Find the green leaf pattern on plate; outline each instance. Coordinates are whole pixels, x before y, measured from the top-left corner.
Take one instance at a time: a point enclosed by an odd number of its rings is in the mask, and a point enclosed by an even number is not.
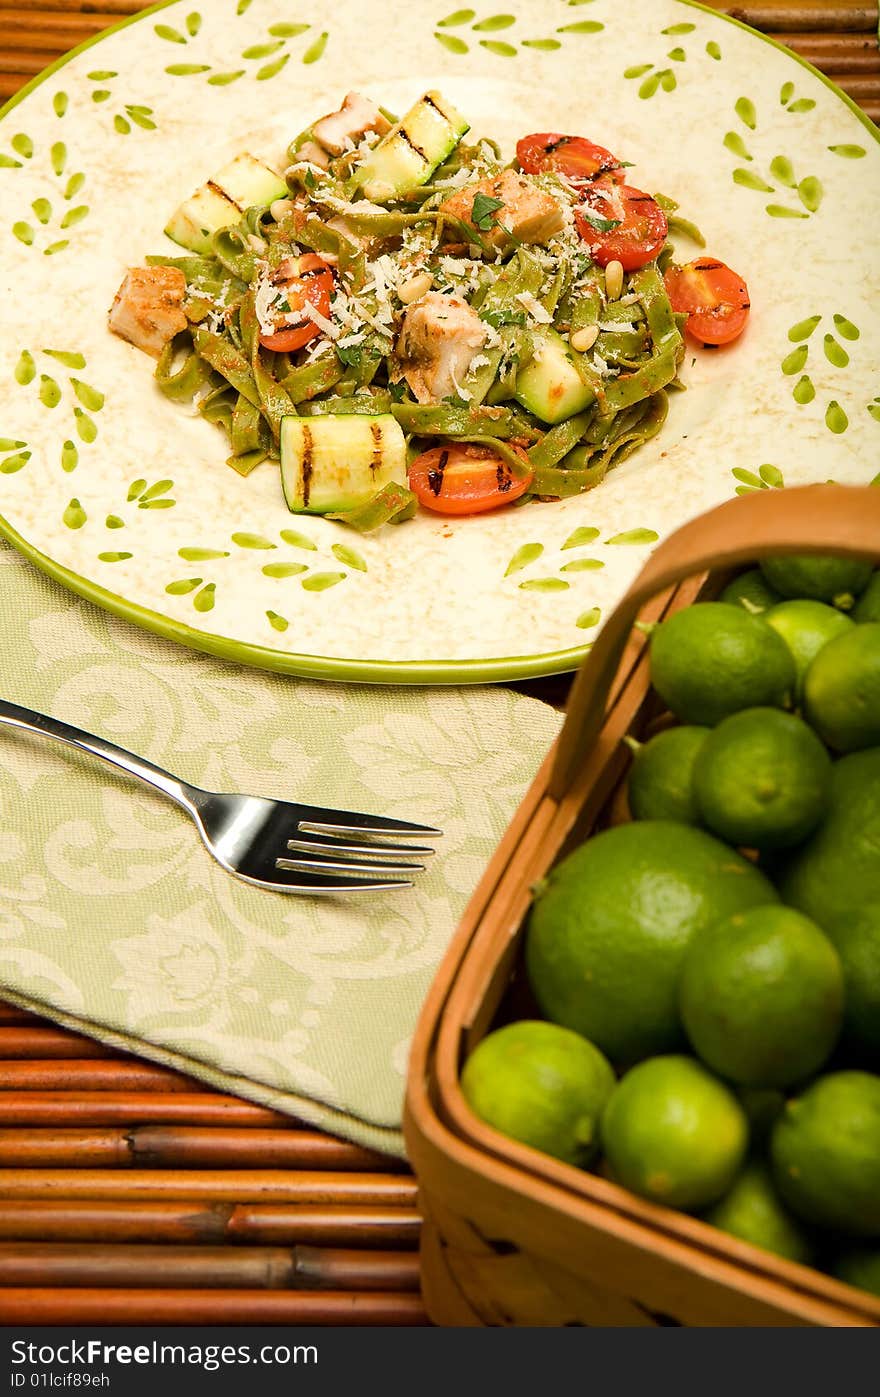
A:
[[[530,576],[516,581],[515,586],[521,591],[543,594],[562,594],[574,588],[579,592],[585,584],[577,575],[594,573],[606,567],[605,560],[580,552],[594,545],[628,545],[645,547],[656,542],[659,536],[656,530],[642,527],[615,534],[602,541],[600,529],[594,526],[581,525],[566,535],[558,545],[555,575]],[[513,577],[530,568],[541,559],[547,562],[545,545],[530,541],[520,546],[512,556],[504,573],[504,578]],[[596,605],[583,610],[583,595],[577,595],[578,608],[572,617],[572,624],[579,629],[588,629],[598,624],[602,612]],[[569,552],[575,552],[575,557],[565,557]]]
[[[758,467],[757,473],[743,467],[733,467],[731,474],[739,482],[734,493],[740,495],[751,493],[757,490],[778,489],[784,488],[784,478],[783,473],[776,465],[765,463]]]
[[[777,194],[788,190],[797,196],[800,207],[772,200],[765,205],[765,212],[771,217],[786,220],[805,219],[818,212],[824,198],[824,188],[820,179],[812,173],[799,178],[790,157],[777,153],[770,158],[768,166],[769,181],[756,171],[736,166],[731,173],[731,178],[738,186],[762,193]],[[741,96],[734,104],[735,114],[749,132],[758,133],[759,119],[756,105],[749,97]],[[800,113],[811,111],[817,105],[813,99],[794,99],[795,85],[789,81],[780,89],[780,102],[789,112]],[[753,163],[754,155],[739,132],[732,130],[726,133],[722,141],[724,148],[738,158]]]
[[[158,129],[154,108],[141,103],[129,102],[118,105],[108,105],[114,96],[113,83],[120,76],[117,70],[91,70],[87,75],[89,82],[98,84],[90,93],[91,101],[106,110],[109,123],[114,131],[123,136],[129,135],[134,128],[149,132]],[[186,43],[185,37],[167,25],[156,25],[156,32],[163,31],[160,37],[175,36],[173,42]]]
[[[311,65],[322,59],[330,37],[329,31],[314,32],[313,24],[303,22],[279,21],[268,26],[264,40],[237,50],[232,65],[216,67],[211,63],[196,61],[171,62],[164,68],[167,74],[180,77],[201,77],[212,87],[225,87],[247,76],[257,81],[268,81],[283,72],[296,50],[291,47],[291,42],[308,35],[299,57],[302,64]],[[154,32],[159,39],[176,46],[189,46],[202,30],[202,15],[195,11],[186,17],[186,34],[180,28],[164,23],[154,24]],[[251,5],[239,1],[235,15],[243,15]]]
[[[64,510],[62,517],[64,525],[71,530],[77,530],[83,527],[87,520],[87,514],[79,499],[71,498]]]
[[[451,12],[435,22],[434,39],[448,52],[459,56],[469,53],[473,44],[495,57],[512,58],[517,56],[520,50],[552,52],[562,48],[569,36],[580,36],[596,34],[604,30],[604,22],[593,20],[576,21],[556,26],[554,34],[520,36],[519,31],[512,38],[507,32],[519,24],[518,16],[505,12],[479,16],[475,9],[463,8]],[[466,28],[469,32],[468,39],[446,31]],[[505,32],[505,39],[483,38],[483,34]],[[579,4],[589,0],[578,0]]]
[[[69,152],[65,142],[53,141],[47,148],[38,146],[32,138],[24,133],[18,133],[11,138],[12,155],[0,151],[0,169],[24,169],[26,163],[45,167],[46,192],[32,199],[24,212],[27,216],[14,219],[10,226],[13,235],[21,245],[48,256],[62,252],[70,243],[67,231],[84,221],[90,213],[90,205],[84,204],[73,206],[71,202],[84,186],[86,178],[82,171],[68,173]]]
[[[25,466],[33,453],[27,450],[18,450],[0,460],[0,474],[7,475],[15,474]],[[9,445],[5,443],[0,450],[7,450]],[[24,448],[26,442],[14,443]]]
[[[518,548],[512,557],[503,575],[507,577],[523,569],[540,557],[544,551],[544,545],[540,543],[527,543]]]
[[[89,444],[97,438],[98,429],[90,414],[100,412],[106,399],[101,391],[70,373],[63,387],[59,380],[58,368],[83,370],[86,366],[85,356],[78,351],[54,348],[43,348],[38,351],[41,361],[48,358],[56,367],[52,373],[40,371],[36,355],[28,348],[23,348],[19,355],[13,371],[13,382],[21,388],[31,390],[33,384],[38,400],[43,408],[54,413],[57,408],[65,406],[73,415],[72,429],[83,443]],[[70,473],[75,470],[79,462],[79,449],[69,435],[65,436],[59,449],[58,461],[63,472]],[[69,431],[71,425],[69,417],[59,416],[59,423]],[[28,452],[15,468],[20,470],[31,456]],[[4,473],[12,473],[12,468],[6,466]],[[21,442],[15,444],[22,447],[27,443]]]
[[[679,86],[675,71],[654,61],[644,61],[628,66],[622,73],[626,80],[640,80],[637,91],[640,99],[648,100],[658,92],[672,93]],[[663,38],[688,36],[697,33],[697,24],[690,22],[682,22],[667,26],[659,32]],[[702,52],[716,63],[723,58],[722,49],[716,40],[711,39],[703,43],[703,36],[699,35],[697,40],[702,47]],[[665,51],[665,58],[673,63],[682,64],[688,61],[689,51],[685,44],[679,43]],[[701,57],[697,50],[690,49],[692,57]],[[742,158],[751,158],[743,153]]]
[[[361,554],[354,548],[344,544],[336,543],[331,546],[331,551],[337,561],[357,571],[368,572],[368,566]]]
[[[277,557],[266,563],[265,553],[288,549],[307,556],[319,553],[318,546],[308,534],[298,529],[286,528],[280,531],[277,542],[260,533],[244,530],[234,531],[228,540],[238,552],[226,547],[191,545],[179,549],[178,554],[185,562],[201,564],[199,575],[174,578],[164,586],[168,596],[186,598],[197,611],[212,609],[219,591],[227,579],[224,575],[227,559],[253,554],[262,577],[289,588],[291,579],[298,578],[302,589],[308,593],[321,594],[346,580],[352,573],[332,567],[329,558],[317,557],[306,563],[301,557]],[[368,563],[359,550],[345,542],[330,545],[329,553],[335,562],[356,573],[368,572]],[[162,481],[151,487],[143,480],[136,480],[127,492],[129,500],[143,500],[147,494],[154,498],[171,488],[173,481]],[[288,628],[289,620],[271,607],[263,613],[270,627],[281,633]]]
[[[833,329],[826,329],[821,339],[822,353],[827,363],[837,370],[846,370],[851,363],[851,354],[840,341],[845,340],[852,344],[860,339],[860,329],[850,318],[836,311],[830,318],[814,314],[799,321],[788,329],[787,339],[797,346],[783,357],[780,365],[783,375],[790,376],[799,375],[792,391],[792,397],[799,407],[809,406],[817,398],[817,388],[810,375],[802,372],[810,356],[810,339],[824,319],[827,326],[829,318]],[[849,424],[849,416],[836,397],[826,401],[823,420],[828,430],[837,436],[845,432]],[[829,386],[830,391],[841,392],[841,382],[836,378]]]

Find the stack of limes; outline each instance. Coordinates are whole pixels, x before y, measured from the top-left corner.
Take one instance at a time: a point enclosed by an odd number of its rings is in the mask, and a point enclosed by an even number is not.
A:
[[[880,572],[860,562],[817,556],[779,556],[741,574],[714,600],[679,611],[653,629],[650,650],[653,685],[673,721],[644,743],[635,742],[628,787],[632,821],[598,832],[555,867],[534,894],[525,943],[526,972],[542,1018],[514,1023],[483,1038],[464,1065],[462,1088],[475,1113],[512,1137],[581,1167],[592,1165],[645,1198],[695,1212],[734,1235],[791,1259],[816,1265],[880,1295]]]

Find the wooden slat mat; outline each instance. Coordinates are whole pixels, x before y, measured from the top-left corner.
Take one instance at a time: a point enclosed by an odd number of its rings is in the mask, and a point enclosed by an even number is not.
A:
[[[180,1075],[122,1054],[0,1003],[0,1324],[235,1324],[426,1325],[419,1289],[416,1181],[401,1163],[313,1130],[273,1112],[211,1090]]]
[[[418,1288],[416,1181],[399,1164],[95,1043],[0,1003],[0,1324],[156,1323],[427,1324]],[[874,120],[880,119],[880,59],[877,3],[770,1],[716,6],[787,44],[839,84]],[[57,57],[119,19],[145,7],[140,0],[25,0],[0,10],[0,102],[9,97]],[[545,681],[549,701],[559,694]]]

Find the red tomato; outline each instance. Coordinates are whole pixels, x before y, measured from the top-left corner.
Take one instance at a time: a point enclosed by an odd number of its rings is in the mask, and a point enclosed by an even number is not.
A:
[[[705,255],[683,266],[672,266],[667,270],[664,280],[673,311],[689,316],[684,326],[686,333],[699,343],[710,345],[726,344],[739,336],[745,327],[750,306],[748,289],[744,280],[725,264]]]
[[[533,473],[525,452],[521,452],[523,463],[521,470],[513,467],[492,449],[474,444],[450,443],[426,451],[416,458],[409,467],[409,485],[423,507],[434,512],[449,515],[469,515],[489,511],[514,501],[525,492],[532,480]]]
[[[575,210],[575,221],[578,232],[589,248],[593,258],[601,267],[616,259],[625,270],[635,270],[655,258],[665,243],[668,227],[666,216],[658,204],[649,194],[615,180],[607,175],[602,175],[586,186],[580,207]]]
[[[289,352],[302,347],[321,332],[318,324],[306,316],[291,323],[285,323],[288,312],[299,312],[307,303],[323,316],[329,318],[331,298],[334,284],[332,267],[316,254],[308,253],[298,257],[285,259],[273,273],[271,279],[284,293],[282,305],[286,303],[288,311],[280,310],[275,323],[279,326],[273,334],[260,334],[260,344],[269,350]]]
[[[533,174],[554,169],[576,181],[585,181],[607,172],[615,179],[624,179],[619,159],[606,149],[584,138],[550,133],[540,133],[523,137],[516,146],[518,164],[525,173]]]

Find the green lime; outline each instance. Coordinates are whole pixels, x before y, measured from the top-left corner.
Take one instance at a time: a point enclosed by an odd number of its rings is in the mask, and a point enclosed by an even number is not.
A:
[[[690,824],[700,824],[700,817],[693,800],[692,787],[692,772],[695,759],[708,733],[709,728],[683,725],[669,728],[659,733],[636,749],[628,781],[628,800],[633,819],[668,819]]]
[[[831,1268],[831,1273],[839,1280],[880,1297],[880,1248],[852,1248],[837,1256]]]
[[[467,1059],[461,1077],[462,1092],[475,1114],[503,1134],[581,1168],[588,1164],[598,1145],[598,1119],[615,1083],[614,1073],[604,1056],[591,1043],[573,1031],[544,1021],[522,1020],[500,1028],[483,1038]]]
[[[844,1033],[849,1045],[872,1060],[880,1061],[880,900],[866,905],[849,919],[837,923],[833,930],[834,941],[843,966],[845,994]]]
[[[829,746],[839,752],[850,752],[880,744],[880,622],[862,623],[827,644],[809,666],[804,681],[804,709],[806,718]]]
[[[874,572],[866,588],[858,599],[852,611],[852,619],[858,623],[880,621],[880,570]]]
[[[841,1071],[818,1078],[799,1097],[789,1102],[772,1133],[771,1148],[774,1178],[785,1203],[800,1217],[823,1227],[858,1236],[880,1236],[880,1077],[862,1071]]]
[[[809,665],[822,648],[831,640],[853,628],[854,622],[842,612],[822,602],[806,599],[795,599],[781,602],[764,613],[763,619],[776,630],[791,651],[796,667],[796,695],[799,700],[802,693],[804,676]]]
[[[796,1262],[807,1265],[812,1264],[813,1248],[805,1230],[784,1208],[774,1186],[771,1172],[763,1162],[755,1160],[748,1163],[723,1198],[704,1216],[706,1221],[733,1236]]]
[[[832,764],[829,754],[815,733],[800,718],[771,707],[747,708],[724,719],[707,737],[694,763],[693,788],[696,805],[707,828],[733,844],[758,849],[786,848],[802,842],[820,822],[828,806]]]
[[[749,1122],[752,1142],[757,1145],[766,1142],[779,1115],[784,1108],[786,1101],[784,1093],[774,1088],[739,1086],[736,1090],[736,1094],[745,1112]]]
[[[729,714],[754,705],[786,706],[795,687],[795,665],[789,650],[778,634],[759,617],[719,601],[684,608],[661,623],[651,635],[651,668],[654,687],[675,715],[684,723],[712,726]]]
[[[825,819],[806,843],[783,859],[775,875],[783,900],[807,914],[834,939],[838,925],[854,918],[864,904],[880,900],[880,747],[846,756],[833,763],[828,807]]]
[[[776,899],[772,885],[752,864],[702,830],[668,821],[644,821],[620,825],[597,834],[565,858],[536,892],[526,935],[526,968],[540,1008],[548,1018],[584,1034],[615,1061],[628,1062],[676,1047],[683,1042],[677,1007],[677,983],[685,946],[698,928],[740,909]]]
[[[784,1087],[802,1081],[823,1067],[839,1036],[843,1017],[844,990],[841,963],[832,943],[813,922],[793,909],[775,904],[747,909],[700,929],[693,937],[684,956],[679,992],[682,1020],[691,1045],[702,1060],[723,1077],[747,1086]]]
[[[692,1058],[676,1055],[651,1058],[631,1069],[614,1090],[601,1118],[601,1142],[613,1178],[639,1195],[682,1209],[703,1209],[720,1198],[730,1186],[744,1158],[748,1142],[748,1125],[744,1112],[732,1092]]]
[[[756,567],[741,574],[732,580],[719,595],[717,601],[741,606],[748,611],[766,611],[783,599],[780,594],[770,587],[760,569]]]
[[[845,610],[851,608],[855,598],[866,588],[873,569],[872,564],[824,555],[789,555],[762,560],[760,566],[766,580],[782,596],[792,598],[809,598],[831,603]]]

